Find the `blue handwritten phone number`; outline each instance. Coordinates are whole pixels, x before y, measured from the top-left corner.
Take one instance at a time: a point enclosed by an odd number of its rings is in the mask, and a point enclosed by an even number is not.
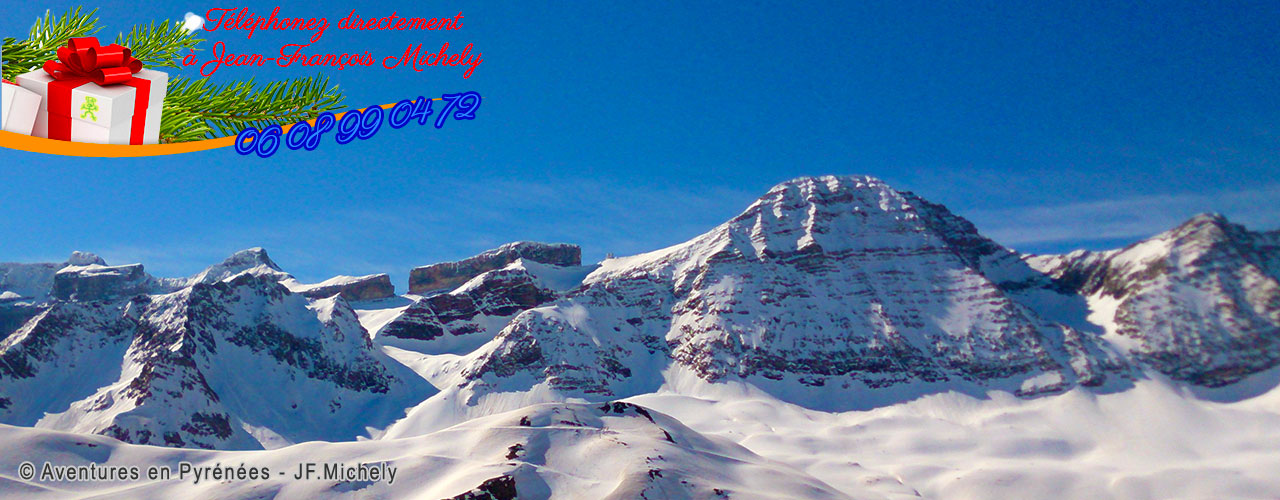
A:
[[[316,149],[324,133],[337,129],[333,137],[338,144],[346,144],[356,139],[365,140],[377,134],[385,120],[392,128],[400,129],[415,120],[421,125],[425,125],[433,113],[433,100],[420,96],[414,100],[401,100],[385,112],[382,106],[374,105],[361,110],[347,111],[339,120],[332,112],[324,112],[317,117],[314,124],[304,121],[293,124],[286,133],[281,125],[272,125],[262,129],[247,127],[238,134],[234,143],[234,149],[241,155],[257,154],[260,158],[269,158],[277,152],[282,144],[292,150],[304,149],[310,151]],[[479,93],[472,91],[452,94],[443,94],[439,100],[445,104],[435,117],[434,126],[441,129],[450,116],[455,120],[473,120],[482,100]]]

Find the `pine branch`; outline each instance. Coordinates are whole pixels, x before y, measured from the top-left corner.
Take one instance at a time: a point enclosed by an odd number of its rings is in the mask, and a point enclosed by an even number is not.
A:
[[[68,11],[60,16],[55,16],[49,11],[33,25],[26,40],[19,41],[10,37],[3,38],[3,78],[11,80],[19,75],[39,68],[47,61],[56,57],[57,48],[65,45],[70,38],[90,36],[98,31],[96,13],[96,9],[84,14],[81,8],[77,7]]]
[[[161,142],[185,142],[236,134],[244,127],[262,128],[274,124],[284,124],[313,119],[323,112],[339,109],[343,100],[341,92],[322,75],[268,83],[259,89],[252,80],[221,85],[210,84],[208,80],[179,77],[171,81],[164,100],[161,124]],[[36,69],[56,56],[56,50],[73,37],[91,36],[97,32],[96,10],[85,13],[78,7],[55,17],[50,11],[32,27],[27,40],[3,39],[4,65],[2,73],[7,80]],[[130,48],[133,55],[148,67],[180,68],[176,60],[185,51],[192,50],[203,41],[196,33],[186,31],[181,21],[162,21],[139,26],[117,36],[115,42]]]
[[[166,67],[181,69],[175,61],[184,50],[192,49],[203,40],[183,27],[183,21],[165,21],[161,22],[153,22],[146,26],[137,25],[126,35],[122,33],[116,37],[115,43],[130,48],[133,57],[142,61],[147,68]]]
[[[161,142],[183,142],[236,134],[245,127],[263,128],[273,124],[286,124],[313,119],[321,113],[340,109],[343,97],[337,86],[331,86],[327,77],[318,75],[268,83],[259,90],[253,80],[218,85],[209,83],[206,79],[177,78],[170,82],[164,105],[164,114],[161,126]]]
[[[201,117],[198,112],[187,107],[174,106],[170,102],[171,93],[166,95],[162,114],[159,138],[161,143],[171,143],[196,141],[212,137],[214,131]]]

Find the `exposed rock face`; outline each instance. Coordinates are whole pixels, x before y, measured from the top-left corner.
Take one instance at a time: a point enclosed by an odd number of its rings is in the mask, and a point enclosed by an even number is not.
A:
[[[434,391],[425,382],[375,349],[352,308],[340,297],[312,300],[289,291],[270,273],[241,272],[233,277],[209,283],[197,282],[171,293],[110,300],[84,301],[86,286],[78,286],[67,301],[13,312],[21,325],[0,343],[0,397],[9,402],[0,411],[0,422],[106,435],[132,443],[182,447],[249,449],[313,440],[347,440],[363,434],[370,420],[386,425]],[[252,436],[245,428],[259,429]]]
[[[9,292],[20,297],[45,297],[51,293],[53,286],[53,277],[65,264],[49,263],[33,263],[29,264],[13,263],[0,263],[0,292]]]
[[[375,274],[359,277],[339,276],[320,283],[307,285],[294,282],[285,282],[287,286],[293,291],[312,298],[324,298],[339,295],[349,301],[358,301],[382,299],[394,296],[394,288],[388,274]]]
[[[1024,280],[1036,274],[1008,250],[977,234],[970,223],[910,194],[898,193],[876,179],[857,177],[804,178],[779,185],[734,219],[687,243],[636,257],[612,260],[586,278],[581,288],[554,306],[530,310],[515,318],[466,373],[479,386],[521,374],[569,394],[625,395],[650,390],[660,383],[655,374],[666,364],[678,365],[709,381],[744,376],[767,386],[773,380],[859,391],[905,384],[979,384],[1031,394],[1061,390],[1074,384],[1099,385],[1111,378],[1125,379],[1126,363],[1093,337],[1037,316],[982,272],[987,267]]]
[[[1232,383],[1250,374],[1280,365],[1280,248],[1276,247],[1280,232],[1256,233],[1230,222],[1220,215],[1200,215],[1169,231],[1120,250],[1105,252],[1075,252],[1067,255],[1031,257],[1028,261],[1053,277],[1058,286],[1089,297],[1097,321],[1107,326],[1107,331],[1132,357],[1175,379],[1206,386],[1219,386]]]
[[[553,300],[558,296],[556,291],[541,286],[524,267],[517,263],[501,269],[486,272],[474,278],[452,292],[430,296],[411,305],[396,319],[389,323],[380,330],[379,335],[418,340],[432,340],[448,334],[454,336],[466,336],[486,331],[486,327],[494,322],[476,317],[509,317],[519,312]]]
[[[505,244],[498,248],[461,261],[436,264],[413,269],[410,274],[409,283],[409,291],[414,294],[453,289],[485,272],[502,268],[520,259],[558,266],[581,266],[581,249],[578,245],[564,244],[552,244],[533,242],[516,242]]]
[[[452,497],[448,500],[514,500],[518,498],[518,494],[515,479],[506,475],[488,479],[472,490]]]
[[[53,296],[61,300],[95,301],[128,296],[149,291],[154,282],[144,270],[142,264],[136,264],[117,266],[106,266],[94,264],[83,266],[68,266],[61,269],[54,276]]]
[[[96,255],[91,253],[77,251],[72,253],[68,261],[61,263],[0,263],[0,296],[7,292],[20,298],[42,300],[48,297],[52,292],[54,284],[54,276],[60,269],[69,266],[107,265],[104,261]]]

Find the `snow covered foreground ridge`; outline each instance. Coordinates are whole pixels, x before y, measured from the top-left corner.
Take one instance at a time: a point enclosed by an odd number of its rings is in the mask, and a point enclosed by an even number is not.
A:
[[[534,498],[773,498],[845,499],[851,497],[800,470],[760,456],[743,447],[720,438],[708,438],[668,416],[625,402],[607,402],[598,404],[558,403],[534,405],[515,411],[477,418],[438,432],[410,439],[332,443],[308,443],[276,450],[251,452],[178,450],[130,445],[98,436],[83,436],[0,425],[0,441],[22,454],[103,463],[141,463],[178,470],[183,461],[199,468],[245,464],[267,472],[267,480],[194,482],[191,477],[170,481],[110,482],[111,494],[123,498],[307,498],[342,496],[357,498],[433,498],[463,500]],[[294,480],[300,463],[374,463],[396,473],[388,479],[346,481]],[[80,482],[40,485],[7,480],[0,482],[0,493],[38,498],[78,497],[103,493],[101,483]],[[15,454],[0,454],[0,470],[17,470],[22,459]]]
[[[427,443],[458,427],[500,425],[489,417],[549,402],[552,414],[588,412],[562,402],[654,401],[696,396],[710,401],[746,401],[787,412],[878,411],[946,393],[1032,399],[1049,394],[1128,394],[1135,386],[1166,381],[1223,400],[1270,392],[1280,356],[1280,232],[1253,232],[1213,215],[1198,216],[1178,227],[1123,249],[1052,256],[1023,256],[981,235],[972,224],[941,206],[868,177],[797,178],[772,189],[735,218],[688,242],[655,252],[582,266],[576,245],[517,243],[466,260],[417,268],[420,294],[392,297],[386,275],[339,277],[316,285],[299,284],[260,249],[245,250],[190,278],[153,278],[140,265],[110,266],[95,256],[78,255],[61,264],[0,264],[0,423],[111,436],[130,443],[225,449],[281,448],[270,457],[297,457],[299,448],[322,446],[336,457],[368,456],[367,451],[408,441]],[[529,436],[543,451],[478,450],[484,471],[448,479],[420,479],[446,496],[517,488],[536,497],[579,480],[604,477],[581,471],[561,477],[546,467],[586,443]],[[744,490],[745,479],[683,464],[610,491],[642,491],[672,475],[698,487],[682,495]],[[823,497],[839,477],[803,466],[782,474],[788,496]],[[912,492],[896,479],[867,471],[866,476]],[[351,441],[361,437],[369,442],[289,446],[306,441]],[[681,422],[692,415],[682,403],[671,407]],[[768,455],[741,460],[777,468]],[[680,438],[664,445],[691,451]]]

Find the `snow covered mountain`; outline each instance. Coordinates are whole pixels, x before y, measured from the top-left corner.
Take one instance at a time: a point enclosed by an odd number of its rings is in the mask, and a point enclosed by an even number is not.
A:
[[[9,306],[25,317],[0,345],[0,422],[111,436],[126,442],[184,447],[247,449],[278,446],[310,440],[344,440],[367,434],[367,426],[390,423],[408,407],[435,392],[427,383],[377,350],[347,302],[338,296],[315,300],[292,293],[277,281],[284,273],[260,263],[246,262],[238,266],[218,265],[190,280],[155,280],[138,271],[123,275],[101,264],[65,267],[56,274],[105,274],[109,278],[67,296],[68,300]]]
[[[1035,256],[1027,261],[1053,278],[1057,286],[1089,298],[1093,320],[1105,327],[1106,339],[1127,352],[1129,356],[1175,379],[1203,386],[1220,386],[1239,381],[1246,376],[1280,365],[1280,231],[1252,232],[1215,214],[1199,215],[1175,228],[1122,249],[1104,252],[1079,251],[1059,256]]]
[[[109,266],[98,257],[81,253],[60,264],[0,264],[0,364],[0,425],[0,443],[29,455],[78,463],[246,462],[282,470],[316,461],[394,464],[403,476],[395,482],[272,480],[218,485],[218,496],[424,496],[428,498],[898,498],[1268,496],[1280,494],[1274,449],[1280,404],[1280,231],[1255,232],[1208,214],[1124,249],[1050,256],[1023,255],[983,236],[975,226],[944,207],[866,176],[797,178],[776,186],[736,217],[689,241],[663,250],[583,266],[575,245],[516,242],[463,260],[419,267],[410,272],[409,295],[395,296],[388,275],[341,276],[315,284],[299,283],[259,249],[244,250],[190,278],[154,278],[139,265]],[[17,481],[0,474],[0,493],[58,496],[87,494],[91,485]],[[202,484],[141,482],[112,485],[120,496],[208,495]],[[267,451],[197,451],[128,445],[86,433],[169,447]],[[2,455],[0,470],[14,470],[18,458]]]
[[[1106,344],[1071,327],[1042,318],[1002,289],[1012,278],[1024,282],[1037,274],[1012,253],[978,234],[972,225],[941,208],[868,177],[802,178],[779,185],[732,220],[684,244],[635,257],[607,260],[564,300],[518,315],[462,372],[474,390],[524,390],[535,384],[572,396],[617,397],[651,392],[663,383],[662,372],[675,364],[706,380],[745,378],[785,400],[832,409],[857,407],[873,400],[862,395],[896,387],[899,398],[944,389],[983,391],[990,387],[1028,395],[1061,391],[1074,385],[1122,384],[1131,375],[1126,363]]]

